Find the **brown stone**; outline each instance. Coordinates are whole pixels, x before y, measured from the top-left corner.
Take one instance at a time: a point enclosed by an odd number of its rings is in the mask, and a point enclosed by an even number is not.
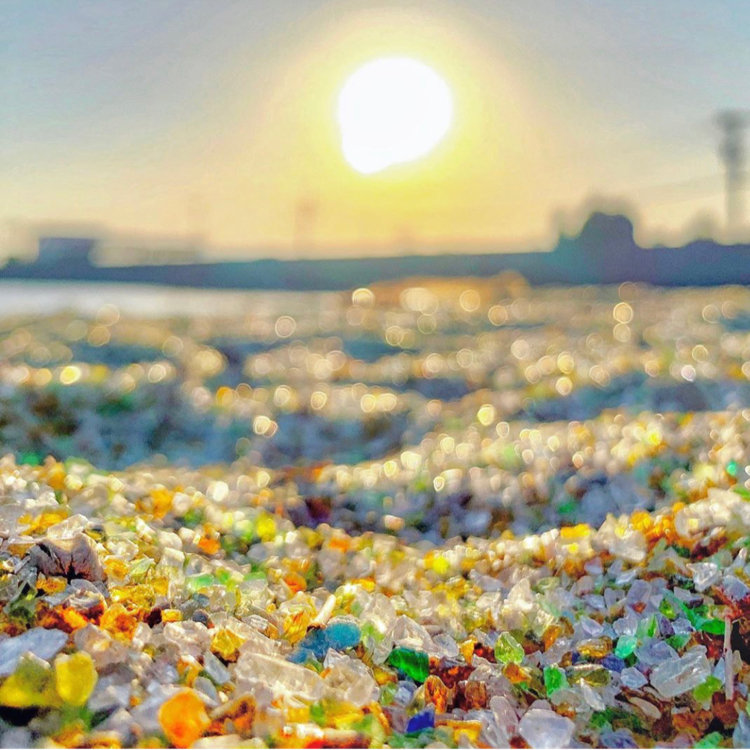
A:
[[[64,576],[70,579],[81,578],[96,582],[105,580],[105,575],[99,560],[94,541],[88,536],[81,532],[68,539],[44,539],[33,546],[28,553],[29,559],[39,572],[47,576]]]
[[[713,719],[713,715],[711,711],[705,710],[687,710],[673,712],[672,716],[674,729],[679,733],[687,733],[695,742],[705,735],[710,724]]]
[[[714,694],[712,701],[712,712],[716,719],[727,729],[734,727],[738,719],[738,711],[733,701],[727,701],[725,697],[720,691]]]
[[[469,680],[458,684],[460,685],[457,694],[456,705],[463,710],[482,709],[486,707],[489,698],[487,690],[486,684],[482,682],[474,680]]]

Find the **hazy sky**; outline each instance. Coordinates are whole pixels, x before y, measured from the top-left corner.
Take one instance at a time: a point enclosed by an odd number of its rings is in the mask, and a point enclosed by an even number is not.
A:
[[[123,231],[179,235],[200,230],[216,248],[273,246],[280,255],[294,246],[295,216],[307,206],[297,233],[319,253],[366,245],[384,248],[477,241],[532,246],[549,238],[555,215],[576,209],[591,194],[628,198],[648,230],[681,229],[700,215],[723,219],[721,168],[712,116],[719,107],[750,107],[750,3],[695,0],[573,0],[374,2],[294,0],[167,0],[119,1],[0,0],[0,233],[7,252],[27,221],[91,222]],[[336,97],[347,75],[367,60],[390,55],[412,56],[432,66],[447,81],[455,98],[455,121],[448,135],[431,156],[369,177],[354,172],[341,155],[335,112]]]

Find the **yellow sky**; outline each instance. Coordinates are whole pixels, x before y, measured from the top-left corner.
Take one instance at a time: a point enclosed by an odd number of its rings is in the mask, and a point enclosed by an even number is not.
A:
[[[504,63],[498,50],[488,49],[464,32],[455,12],[448,20],[435,13],[416,10],[379,10],[352,14],[344,23],[337,19],[319,19],[320,26],[273,73],[268,82],[268,97],[257,109],[252,101],[239,115],[234,133],[219,147],[217,174],[206,177],[205,193],[222,197],[211,201],[210,227],[233,226],[241,236],[264,238],[281,245],[290,243],[296,203],[303,201],[311,208],[305,235],[319,245],[378,245],[443,243],[454,240],[485,241],[498,237],[507,242],[546,232],[549,220],[544,193],[555,185],[548,184],[540,191],[540,179],[549,180],[548,165],[561,127],[548,112],[542,126],[529,91]],[[454,96],[454,123],[448,135],[427,157],[371,175],[361,175],[348,165],[341,154],[336,111],[337,96],[348,75],[366,61],[395,55],[410,56],[431,66],[448,84]]]
[[[573,210],[593,193],[622,194],[645,181],[690,178],[717,167],[709,136],[704,151],[664,153],[667,140],[649,133],[646,118],[627,111],[632,99],[599,106],[609,80],[596,78],[600,43],[578,21],[565,29],[550,9],[539,11],[549,26],[538,40],[520,34],[534,31],[535,16],[514,5],[516,18],[505,18],[492,3],[442,1],[431,3],[282,3],[286,16],[262,32],[255,23],[256,5],[198,4],[203,12],[212,7],[243,14],[243,19],[223,18],[224,28],[189,18],[170,36],[151,23],[143,52],[137,48],[138,28],[118,41],[124,62],[107,46],[102,65],[76,59],[81,69],[61,67],[60,80],[49,80],[62,100],[57,110],[40,111],[49,129],[17,150],[21,156],[0,179],[0,191],[10,198],[0,220],[92,222],[126,233],[140,232],[181,236],[200,229],[214,248],[276,248],[277,254],[302,253],[295,245],[295,230],[308,253],[363,247],[385,251],[455,243],[494,242],[500,247],[532,247],[550,241],[555,231],[551,217],[560,209]],[[336,114],[336,99],[346,78],[364,62],[390,56],[414,57],[432,67],[448,83],[454,98],[454,122],[447,136],[427,157],[371,175],[358,174],[342,157]],[[700,208],[720,206],[720,195],[708,203],[695,200],[647,207],[653,224],[681,225]],[[89,41],[89,37],[69,41],[63,30],[48,44],[59,44],[63,63]],[[593,64],[576,52],[586,44],[594,47]],[[548,46],[567,34],[561,45],[570,61]],[[627,76],[630,59],[618,60],[618,75]],[[299,205],[307,205],[306,219],[299,221]],[[114,29],[106,13],[97,22]],[[75,94],[65,90],[84,76]],[[244,36],[238,20],[250,24]],[[75,117],[64,109],[75,104]]]

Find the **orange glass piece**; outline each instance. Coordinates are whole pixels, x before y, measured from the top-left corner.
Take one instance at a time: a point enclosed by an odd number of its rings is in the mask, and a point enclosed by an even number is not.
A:
[[[63,607],[52,609],[45,609],[37,613],[37,625],[47,628],[54,628],[62,630],[69,633],[84,627],[89,624],[89,620],[84,616],[78,612],[72,609]]]
[[[462,706],[467,710],[478,709],[482,709],[486,707],[489,699],[487,688],[484,682],[470,680],[466,681],[461,701]]]
[[[204,704],[194,691],[188,689],[180,692],[165,702],[159,710],[158,719],[167,738],[175,747],[182,748],[189,747],[204,735],[210,724],[210,720],[206,712]]]
[[[350,540],[348,536],[338,535],[333,537],[329,540],[328,545],[332,550],[336,550],[341,552],[345,552],[349,551],[350,545]]]
[[[83,731],[83,722],[78,720],[65,727],[54,736],[54,740],[57,745],[67,748],[74,748],[83,747],[85,743],[85,735]]]
[[[284,581],[294,593],[301,591],[305,591],[307,588],[307,583],[303,576],[295,572],[289,572],[284,577]]]
[[[130,641],[138,624],[137,618],[128,612],[123,605],[119,603],[115,603],[107,610],[103,614],[100,621],[100,627],[108,632],[114,637],[122,641]]]
[[[424,683],[424,694],[425,702],[435,705],[435,712],[439,714],[447,711],[451,696],[451,692],[443,682],[437,675],[429,675]]]
[[[198,541],[198,546],[201,551],[208,555],[215,555],[220,551],[221,547],[219,539],[204,536]]]
[[[513,663],[509,663],[504,667],[503,672],[505,676],[511,683],[516,684],[530,680],[531,676],[527,669]]]
[[[546,628],[542,636],[542,643],[544,651],[548,650],[557,640],[562,634],[562,629],[558,624],[553,624]]]
[[[237,734],[244,736],[251,736],[256,714],[256,703],[252,696],[244,695],[225,704],[214,712],[212,722],[206,733],[212,735]],[[299,708],[308,710],[306,705]]]

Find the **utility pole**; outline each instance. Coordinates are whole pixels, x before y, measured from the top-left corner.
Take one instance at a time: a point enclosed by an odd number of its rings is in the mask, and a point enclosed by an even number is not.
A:
[[[745,165],[744,131],[750,124],[750,113],[739,110],[725,110],[718,113],[716,117],[716,122],[722,133],[722,137],[719,147],[719,154],[725,167],[726,230],[731,235],[742,226],[743,220],[742,192],[744,188]]]

